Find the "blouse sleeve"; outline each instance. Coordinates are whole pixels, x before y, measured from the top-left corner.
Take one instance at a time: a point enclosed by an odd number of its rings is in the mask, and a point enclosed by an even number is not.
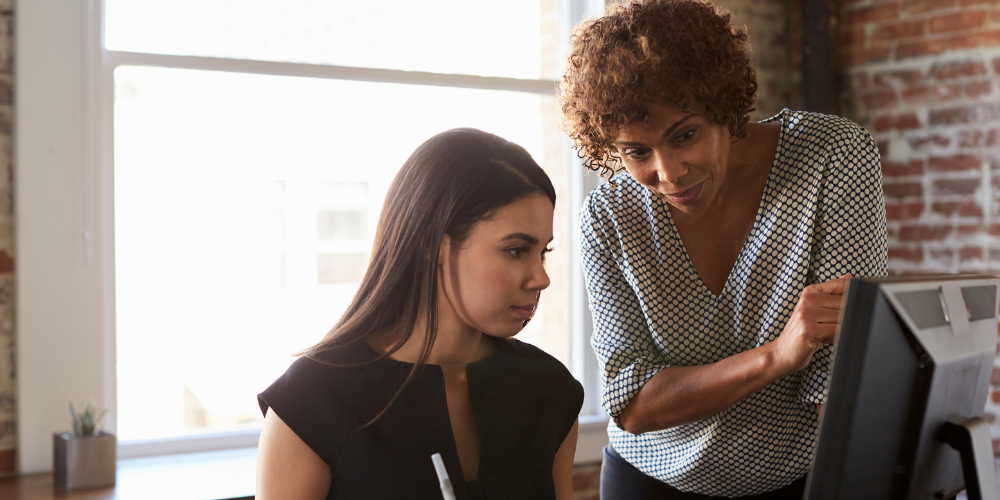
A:
[[[313,450],[327,465],[332,466],[337,452],[337,444],[343,440],[343,430],[351,428],[351,423],[344,419],[343,412],[335,402],[334,392],[325,380],[337,380],[336,374],[331,375],[332,368],[324,365],[306,356],[302,356],[293,362],[284,374],[258,395],[258,403],[263,414],[270,410],[275,412],[295,434]]]
[[[881,277],[887,274],[887,243],[885,206],[882,188],[880,158],[876,145],[868,132],[853,122],[848,132],[844,130],[834,134],[818,205],[816,241],[809,275],[813,283],[819,283],[850,274],[854,277]],[[813,403],[825,403],[833,346],[827,345],[820,349],[806,368],[801,396],[803,401]]]
[[[586,199],[581,214],[582,258],[594,327],[591,343],[602,366],[602,406],[620,428],[618,417],[632,399],[652,376],[669,364],[654,344],[637,296],[626,280],[618,263],[621,250],[620,246],[615,244],[618,229],[598,212],[600,203],[593,194]]]

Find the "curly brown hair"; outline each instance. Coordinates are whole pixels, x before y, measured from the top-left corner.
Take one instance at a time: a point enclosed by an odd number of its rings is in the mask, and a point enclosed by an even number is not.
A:
[[[746,126],[756,101],[757,84],[745,28],[730,25],[731,13],[704,0],[634,0],[627,5],[611,5],[604,16],[582,23],[571,35],[568,62],[559,90],[559,105],[562,116],[562,128],[572,139],[587,168],[601,171],[609,177],[620,169],[620,160],[615,153],[614,138],[623,126],[645,120],[649,106],[654,102],[670,102],[687,111],[692,104],[704,107],[715,122],[728,127],[733,140],[746,137]]]

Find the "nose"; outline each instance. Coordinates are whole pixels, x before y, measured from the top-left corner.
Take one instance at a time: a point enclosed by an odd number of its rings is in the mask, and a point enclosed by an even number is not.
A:
[[[545,268],[544,261],[539,260],[532,268],[524,287],[530,290],[536,290],[540,291],[546,289],[550,284],[550,279]]]
[[[656,155],[656,160],[654,166],[656,174],[656,180],[660,183],[677,184],[682,177],[689,171],[688,167],[682,162],[670,155],[660,153]]]

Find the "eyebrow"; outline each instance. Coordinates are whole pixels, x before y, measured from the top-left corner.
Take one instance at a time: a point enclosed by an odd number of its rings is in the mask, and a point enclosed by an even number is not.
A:
[[[679,120],[672,125],[663,133],[661,137],[663,138],[667,137],[672,134],[674,130],[675,130],[688,120],[696,116],[695,114],[689,114],[689,115]],[[615,144],[618,146],[645,146],[645,144],[633,142],[616,142]]]
[[[538,239],[526,233],[522,233],[512,233],[501,239],[501,241],[506,241],[510,240],[519,239],[527,242],[533,245],[540,243]]]

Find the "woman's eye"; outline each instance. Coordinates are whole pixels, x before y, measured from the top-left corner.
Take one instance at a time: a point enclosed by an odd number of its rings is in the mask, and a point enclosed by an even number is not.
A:
[[[521,257],[526,253],[527,249],[519,247],[520,248],[515,248],[507,249],[506,252],[508,252],[511,256],[515,258],[519,258]]]
[[[645,158],[648,154],[649,150],[636,148],[637,149],[625,149],[622,154],[627,158],[633,160],[640,160]]]
[[[678,136],[675,140],[676,142],[681,143],[690,141],[693,137],[695,133],[695,129],[692,129]]]
[[[542,261],[544,262],[547,254],[553,251],[553,247],[548,247],[542,250],[541,257]]]

